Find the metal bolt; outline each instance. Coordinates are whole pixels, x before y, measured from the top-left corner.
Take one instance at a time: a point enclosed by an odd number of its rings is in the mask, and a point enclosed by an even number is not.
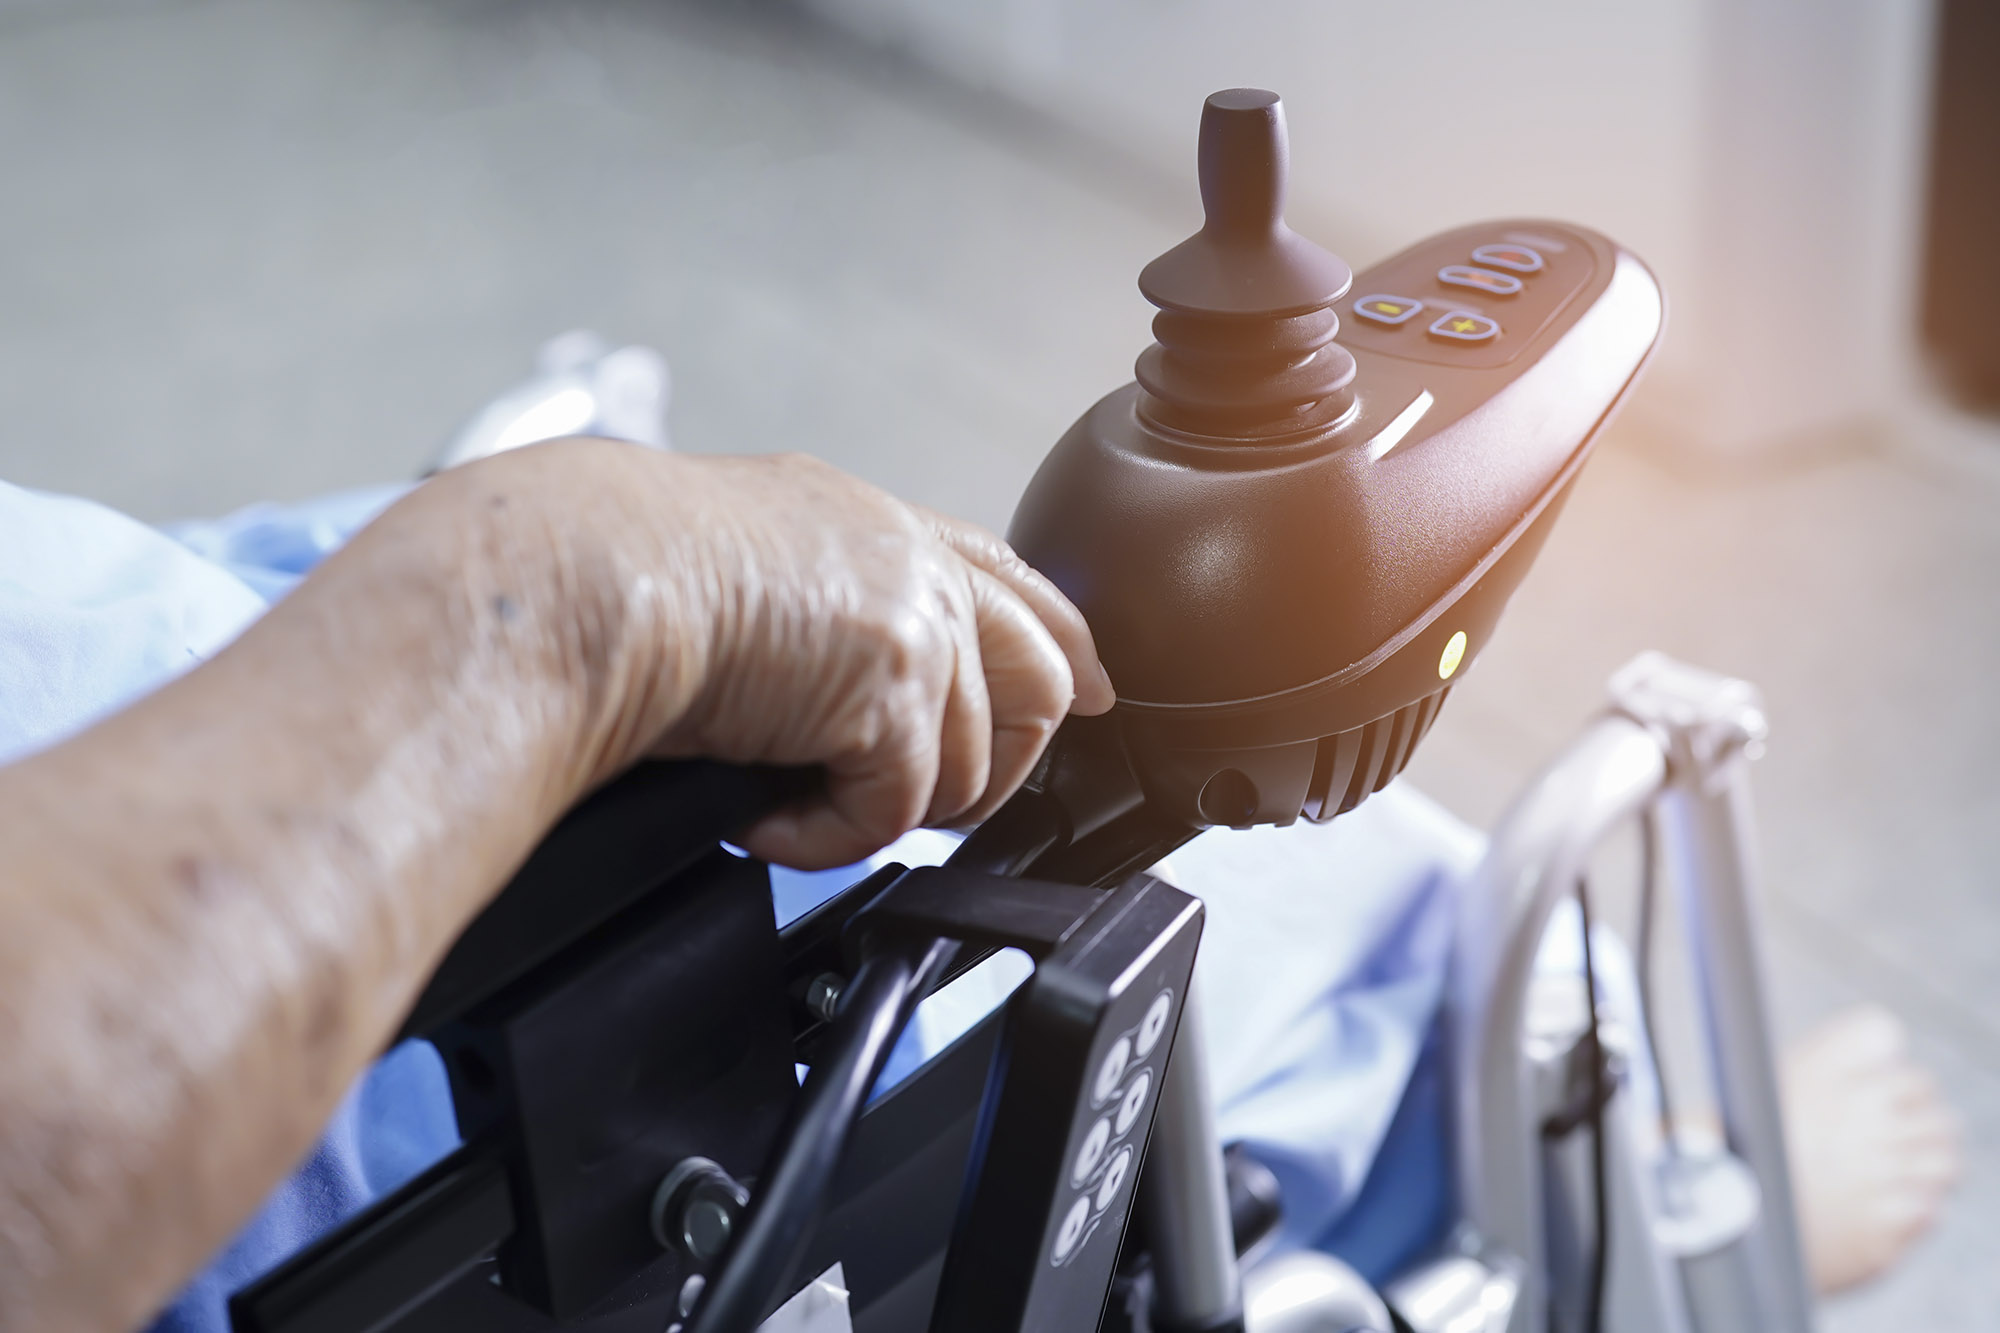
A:
[[[805,991],[804,1001],[809,1011],[824,1021],[832,1021],[837,1014],[844,987],[844,980],[834,973],[826,972],[812,978]]]
[[[661,1248],[681,1248],[696,1265],[704,1265],[716,1258],[727,1248],[737,1216],[748,1203],[748,1192],[721,1167],[707,1158],[690,1157],[675,1165],[656,1190],[650,1212],[651,1230]]]
[[[680,1230],[683,1247],[698,1262],[708,1262],[721,1254],[727,1245],[733,1230],[733,1216],[731,1210],[722,1200],[705,1195],[689,1200],[682,1213]]]

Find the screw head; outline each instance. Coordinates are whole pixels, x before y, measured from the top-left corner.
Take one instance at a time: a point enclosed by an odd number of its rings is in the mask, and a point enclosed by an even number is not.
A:
[[[832,1021],[837,1014],[844,987],[844,980],[833,972],[819,974],[810,980],[805,991],[804,1001],[808,1010],[824,1021]]]
[[[707,1158],[691,1157],[677,1164],[656,1189],[650,1211],[651,1230],[660,1247],[681,1249],[694,1264],[706,1266],[728,1247],[737,1215],[748,1205],[748,1192],[721,1167]]]
[[[681,1219],[681,1237],[684,1247],[692,1258],[705,1263],[720,1255],[726,1247],[733,1230],[733,1213],[722,1200],[704,1193],[690,1200],[683,1211]]]

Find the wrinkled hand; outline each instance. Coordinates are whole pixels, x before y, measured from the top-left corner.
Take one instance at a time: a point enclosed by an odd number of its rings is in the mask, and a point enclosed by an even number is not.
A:
[[[584,549],[568,553],[571,585],[587,594],[565,607],[580,643],[610,637],[617,649],[598,652],[592,688],[602,694],[590,781],[599,781],[646,754],[825,767],[825,794],[766,819],[743,839],[752,854],[805,869],[854,862],[920,824],[965,824],[985,818],[1017,788],[1066,714],[1104,712],[1114,700],[1084,620],[1063,595],[989,531],[910,505],[808,457],[717,458],[665,455],[594,441],[574,441],[504,456],[480,467],[547,467],[607,489],[561,540]],[[616,570],[611,604],[589,594],[605,569]]]

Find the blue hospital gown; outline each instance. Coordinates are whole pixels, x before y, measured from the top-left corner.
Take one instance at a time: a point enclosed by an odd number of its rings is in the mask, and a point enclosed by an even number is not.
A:
[[[1327,1246],[1377,1276],[1433,1237],[1448,1208],[1440,1152],[1444,1127],[1434,1020],[1443,984],[1455,884],[1479,853],[1479,839],[1420,794],[1395,786],[1332,826],[1206,834],[1172,859],[1180,881],[1210,906],[1200,980],[1225,1135],[1247,1141],[1284,1179],[1289,1240]],[[0,485],[0,764],[55,742],[138,697],[218,650],[404,488],[358,490],[300,506],[258,505],[219,521],[155,529],[91,502]],[[441,1064],[429,1047],[411,1043],[390,1053],[349,1092],[317,1146],[244,1229],[157,1319],[158,1333],[222,1333],[228,1293],[448,1151],[457,1141]],[[926,1005],[891,1070],[904,1073],[1002,995],[1015,979],[1000,962],[986,985]],[[789,919],[855,878],[853,872],[773,875],[780,920]],[[918,834],[884,855],[934,861],[950,847],[938,834]]]

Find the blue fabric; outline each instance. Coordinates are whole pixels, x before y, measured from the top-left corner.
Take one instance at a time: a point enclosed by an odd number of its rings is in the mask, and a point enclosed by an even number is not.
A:
[[[1443,1134],[1432,1031],[1440,999],[1456,883],[1479,852],[1479,839],[1419,794],[1395,785],[1334,825],[1206,834],[1174,857],[1169,872],[1208,902],[1209,918],[1198,980],[1225,1136],[1246,1141],[1286,1180],[1288,1240],[1349,1250],[1377,1273],[1443,1217]],[[0,763],[53,742],[147,692],[219,649],[404,488],[382,487],[294,507],[259,505],[216,522],[176,525],[165,533],[88,502],[0,485]],[[430,1048],[411,1044],[391,1053],[350,1091],[315,1150],[154,1326],[175,1333],[222,1333],[227,1293],[449,1150],[456,1142],[442,1066]],[[925,1003],[882,1082],[891,1085],[1001,1002],[1029,972],[1023,957],[1001,954]],[[774,872],[778,919],[788,921],[853,881],[866,866],[812,876]],[[917,833],[875,859],[934,863],[950,851],[949,836]],[[1388,1259],[1351,1248],[1364,1233]]]
[[[1447,1059],[1440,1023],[1433,1021],[1407,1086],[1355,1197],[1321,1232],[1304,1242],[1339,1257],[1378,1287],[1435,1246],[1446,1233],[1454,1217],[1454,1197],[1448,1148],[1451,1141],[1446,1095]]]
[[[167,525],[164,531],[189,550],[236,576],[268,603],[279,598],[324,558],[411,487],[401,483],[352,490],[321,497],[305,505],[252,504],[221,519]]]
[[[424,1042],[406,1042],[390,1052],[347,1094],[321,1138],[295,1173],[270,1196],[251,1223],[230,1242],[153,1324],[154,1333],[222,1333],[229,1328],[226,1312],[229,1295],[380,1195],[393,1190],[450,1151],[459,1142],[443,1063],[435,1050]]]

